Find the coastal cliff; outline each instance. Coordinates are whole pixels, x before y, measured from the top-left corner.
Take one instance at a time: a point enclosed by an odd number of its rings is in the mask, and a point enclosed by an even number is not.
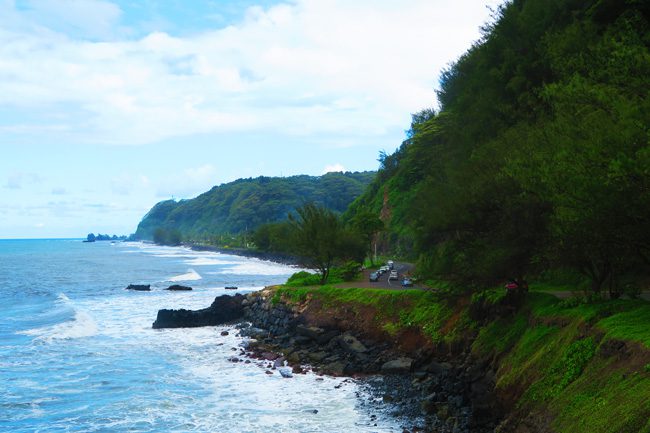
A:
[[[308,368],[323,374],[350,376],[382,374],[386,385],[381,394],[382,398],[397,405],[402,413],[424,421],[416,426],[426,431],[457,432],[647,432],[650,427],[650,341],[647,330],[622,339],[621,330],[643,317],[650,317],[650,306],[629,301],[582,303],[574,300],[562,301],[550,295],[538,293],[513,298],[501,291],[489,291],[469,297],[451,296],[418,290],[398,291],[360,289],[271,287],[243,298],[240,321],[251,322],[240,332],[255,338],[247,350],[248,356],[277,361],[287,361],[296,374]],[[606,405],[607,410],[593,411],[599,405]]]

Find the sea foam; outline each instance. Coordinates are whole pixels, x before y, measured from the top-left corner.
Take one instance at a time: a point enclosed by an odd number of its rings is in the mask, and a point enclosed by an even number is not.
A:
[[[195,281],[200,280],[202,279],[201,275],[197,273],[194,269],[188,269],[187,273],[168,278],[166,281],[172,282],[191,281]]]
[[[63,304],[74,311],[74,316],[70,319],[64,321],[53,325],[35,328],[28,330],[18,332],[18,334],[33,336],[35,342],[41,342],[50,343],[56,340],[61,340],[88,337],[98,334],[98,328],[96,323],[88,313],[75,307],[70,299],[64,294],[60,294],[57,300],[57,304]]]

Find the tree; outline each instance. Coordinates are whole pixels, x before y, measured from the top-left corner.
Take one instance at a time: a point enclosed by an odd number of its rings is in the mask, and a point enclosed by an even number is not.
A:
[[[153,235],[153,239],[156,244],[173,246],[177,246],[181,244],[182,238],[180,231],[176,229],[169,230],[159,227],[154,231]]]
[[[321,278],[320,283],[324,285],[329,276],[331,268],[335,262],[358,254],[360,242],[354,243],[354,235],[345,229],[338,215],[324,207],[310,203],[304,205],[296,210],[297,216],[290,215],[289,220],[293,230],[292,241],[294,251],[305,260],[305,266],[318,272]]]
[[[374,261],[373,240],[376,244],[376,237],[378,233],[384,230],[384,223],[376,214],[367,209],[363,209],[355,214],[352,219],[351,222],[353,229],[359,235],[365,246],[367,256],[369,257],[372,265],[374,266]]]

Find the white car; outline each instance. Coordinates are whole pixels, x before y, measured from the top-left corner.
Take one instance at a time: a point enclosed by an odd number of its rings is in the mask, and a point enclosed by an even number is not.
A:
[[[394,270],[390,272],[388,279],[391,280],[396,280],[398,279],[398,275],[397,271]]]

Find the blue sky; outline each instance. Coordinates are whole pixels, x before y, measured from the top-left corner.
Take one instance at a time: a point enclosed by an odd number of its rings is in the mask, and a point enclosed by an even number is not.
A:
[[[215,185],[242,177],[273,176],[376,169],[379,150],[391,152],[402,142],[412,113],[436,105],[435,89],[440,71],[480,37],[479,27],[488,20],[499,0],[299,0],[287,1],[253,0],[215,1],[0,0],[0,221],[0,238],[47,237],[78,237],[90,232],[126,234],[133,232],[142,215],[161,199],[193,197]]]

